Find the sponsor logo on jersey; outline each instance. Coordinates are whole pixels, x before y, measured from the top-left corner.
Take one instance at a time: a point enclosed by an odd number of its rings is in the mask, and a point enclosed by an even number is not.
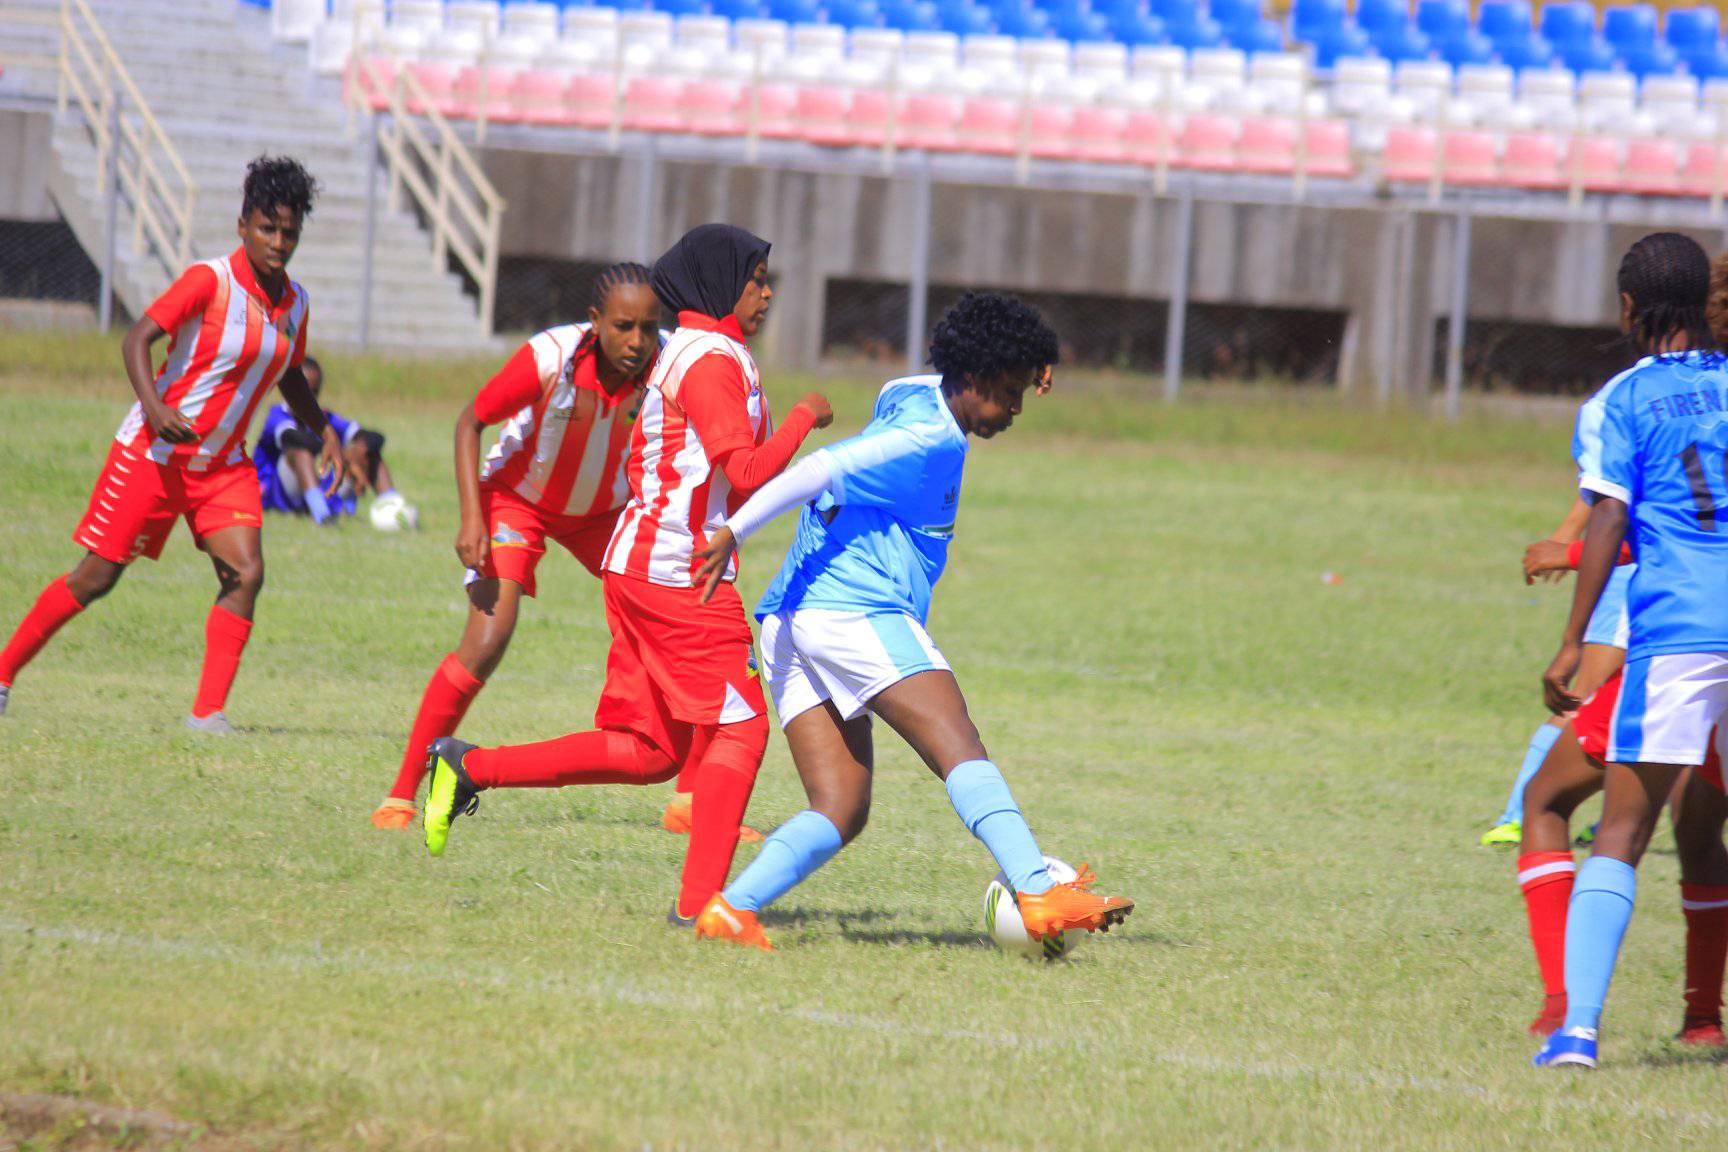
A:
[[[496,526],[490,542],[496,547],[528,547],[528,542],[522,534],[508,525],[500,522]]]

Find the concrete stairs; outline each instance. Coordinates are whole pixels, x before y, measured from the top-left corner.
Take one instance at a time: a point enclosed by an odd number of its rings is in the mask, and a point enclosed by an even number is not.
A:
[[[267,14],[228,0],[92,0],[91,7],[199,188],[193,227],[195,259],[231,252],[246,162],[263,152],[294,155],[321,181],[322,191],[290,273],[306,287],[312,300],[314,345],[353,345],[359,341],[368,167],[364,118],[351,125],[346,111],[306,69],[303,54],[273,44]],[[484,347],[489,342],[459,276],[432,266],[431,239],[409,211],[388,212],[387,179],[380,170],[370,333],[373,346],[408,352]],[[98,264],[103,250],[104,198],[96,183],[95,151],[90,132],[74,107],[54,128],[50,192],[80,241]],[[131,216],[122,201],[116,274],[117,294],[136,316],[180,269],[150,252],[131,253]],[[22,77],[35,96],[53,96],[52,73],[43,92],[38,73]],[[45,47],[21,50],[54,52],[52,32]],[[0,27],[0,38],[10,39],[15,29]]]

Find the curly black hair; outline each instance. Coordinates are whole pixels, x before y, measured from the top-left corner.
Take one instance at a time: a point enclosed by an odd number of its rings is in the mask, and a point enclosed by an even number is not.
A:
[[[955,390],[965,387],[968,376],[976,383],[991,383],[1011,374],[1017,375],[1059,363],[1059,339],[1035,309],[1013,295],[990,292],[967,292],[939,319],[930,343],[929,361],[944,378],[944,389]]]
[[[261,155],[249,163],[243,186],[242,217],[249,216],[254,209],[270,214],[280,207],[288,207],[300,221],[307,218],[321,189],[317,180],[297,161],[290,157]]]

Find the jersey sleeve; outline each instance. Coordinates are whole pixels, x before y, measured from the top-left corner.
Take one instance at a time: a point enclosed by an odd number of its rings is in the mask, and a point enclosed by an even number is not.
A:
[[[1580,412],[1574,438],[1574,456],[1579,468],[1579,487],[1582,498],[1591,504],[1604,495],[1631,504],[1636,496],[1638,478],[1636,421],[1631,402],[1633,387],[1631,380],[1622,382],[1591,399]]]
[[[915,426],[890,426],[879,432],[861,434],[820,449],[815,455],[826,458],[831,478],[829,488],[837,503],[891,508],[919,492],[927,458],[938,447],[933,438]]]
[[[217,283],[216,273],[206,265],[198,264],[189,268],[160,296],[146,309],[145,314],[166,332],[174,332],[187,320],[203,312],[215,298]]]
[[[483,424],[495,424],[507,419],[538,398],[543,388],[538,355],[532,343],[522,346],[496,375],[481,390],[473,403],[477,419]]]
[[[730,452],[751,447],[755,441],[748,417],[749,387],[738,364],[723,353],[710,353],[699,358],[686,370],[678,387],[676,401],[695,429],[710,460],[717,461]]]

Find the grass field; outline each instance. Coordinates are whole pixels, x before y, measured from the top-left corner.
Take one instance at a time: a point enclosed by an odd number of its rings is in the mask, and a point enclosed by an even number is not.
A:
[[[448,442],[452,413],[488,365],[349,363],[330,357],[329,401],[390,434],[389,454],[426,527],[411,537],[272,520],[265,531],[269,579],[230,714],[250,734],[217,742],[178,729],[194,689],[212,575],[181,529],[160,564],[139,564],[109,599],[71,625],[20,680],[0,732],[0,1087],[152,1110],[203,1126],[205,1147],[617,1149],[1695,1147],[1728,1136],[1723,1064],[1667,1040],[1678,1024],[1682,927],[1668,834],[1653,853],[1610,1006],[1604,1070],[1592,1076],[1533,1072],[1523,1028],[1539,997],[1509,855],[1475,848],[1541,712],[1536,680],[1556,640],[1568,590],[1524,588],[1518,555],[1566,509],[1570,477],[1563,424],[1437,425],[1253,392],[1177,409],[1062,389],[972,459],[958,536],[932,625],[1047,852],[1094,865],[1104,888],[1139,900],[1129,925],[1056,967],[1016,961],[981,943],[980,896],[994,867],[905,748],[882,738],[874,825],[863,839],[771,915],[774,955],[697,944],[662,924],[683,846],[656,826],[665,789],[493,794],[434,863],[413,835],[371,829],[421,687],[461,625]],[[127,397],[115,346],[99,340],[0,338],[0,630],[77,556],[68,538]],[[595,582],[557,555],[504,663],[462,730],[481,741],[533,739],[587,726],[606,645]],[[795,775],[776,736],[750,814],[765,829],[802,807]],[[749,549],[746,595],[767,581],[788,533],[781,524]],[[834,385],[839,431],[860,425],[871,391]],[[92,1139],[57,1129],[37,1146]],[[807,381],[776,386],[782,407]]]

